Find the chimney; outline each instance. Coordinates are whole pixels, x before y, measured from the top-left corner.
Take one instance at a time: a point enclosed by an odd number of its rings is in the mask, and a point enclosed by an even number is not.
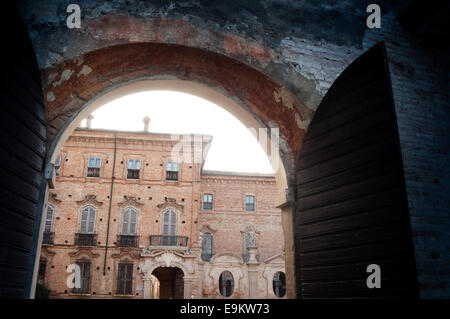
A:
[[[92,114],[90,114],[87,119],[86,124],[86,128],[89,128],[90,130],[91,126],[91,122],[93,118],[94,118]]]
[[[144,124],[144,132],[148,132],[149,131],[149,127],[150,119],[147,115],[146,118],[145,116],[143,120]]]

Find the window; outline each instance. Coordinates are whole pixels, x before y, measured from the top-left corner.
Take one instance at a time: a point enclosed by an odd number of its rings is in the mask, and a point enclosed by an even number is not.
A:
[[[117,294],[126,295],[131,295],[132,293],[133,270],[133,264],[131,263],[120,263],[118,269],[117,284],[117,288],[116,292]]]
[[[93,157],[89,157],[88,160],[88,166],[87,177],[98,177],[100,176],[101,158]]]
[[[211,194],[204,194],[203,199],[203,209],[206,210],[212,210],[213,204],[213,195]]]
[[[232,273],[228,271],[223,271],[225,272],[222,272],[219,278],[219,289],[222,296],[227,297],[231,296],[233,294],[234,286],[234,279]]]
[[[48,204],[47,209],[45,221],[45,225],[44,232],[47,233],[51,233],[52,231],[53,222],[54,216],[54,207]]]
[[[209,233],[204,233],[202,236],[202,248],[201,257],[203,261],[209,261],[211,258],[213,254],[212,250],[213,246],[213,238],[211,234]]]
[[[180,163],[174,162],[167,162],[166,167],[166,180],[178,180],[179,164]]]
[[[61,155],[58,155],[57,157],[54,165],[55,171],[56,176],[59,176],[61,163],[61,159],[62,159]]]
[[[255,200],[254,196],[250,195],[246,195],[245,198],[245,210],[248,211],[254,211],[255,209]]]
[[[54,214],[54,207],[48,204],[45,219],[44,232],[42,242],[43,245],[48,245],[53,244],[53,235],[54,235],[52,231],[53,226]]]
[[[92,206],[87,206],[82,209],[80,227],[80,233],[85,234],[90,234],[94,233],[95,223],[96,209]]]
[[[129,159],[128,162],[128,167],[127,178],[130,179],[139,179],[139,175],[141,166],[141,161],[137,159]]]
[[[121,234],[124,235],[134,235],[136,234],[136,230],[137,214],[136,210],[132,208],[128,208],[124,210],[122,217],[122,229]]]
[[[45,279],[46,267],[47,261],[43,259],[41,259],[39,263],[38,275],[37,282],[38,284],[43,285],[44,285]]]
[[[249,258],[249,253],[248,249],[250,245],[251,234],[246,234],[244,238],[244,246],[245,244],[244,251],[244,261],[247,262],[248,262]]]
[[[273,281],[273,288],[274,294],[278,297],[284,297],[284,296],[286,292],[286,284],[285,275],[284,273],[279,271],[274,274]]]
[[[165,211],[163,215],[162,241],[162,245],[176,246],[177,242],[176,233],[177,219],[177,215],[175,211],[170,209],[166,211]]]
[[[73,293],[87,294],[89,293],[90,285],[90,271],[91,265],[90,261],[79,261],[75,263],[80,267],[80,284],[81,284],[79,288],[75,287],[73,289]]]

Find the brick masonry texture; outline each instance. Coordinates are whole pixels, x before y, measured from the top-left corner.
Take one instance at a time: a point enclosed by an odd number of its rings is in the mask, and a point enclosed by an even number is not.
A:
[[[365,24],[367,3],[359,1],[260,1],[228,1],[219,3],[214,1],[109,1],[78,1],[82,11],[82,29],[70,30],[65,27],[66,8],[70,1],[18,1],[18,5],[30,34],[41,70],[48,104],[60,97],[52,89],[65,81],[90,72],[90,65],[83,66],[80,57],[100,49],[115,45],[141,42],[185,45],[221,54],[241,62],[260,72],[281,86],[275,96],[281,96],[279,92],[289,92],[309,110],[314,111],[337,76],[358,56],[378,41],[385,41],[387,50],[404,166],[420,291],[422,298],[450,297],[450,282],[449,193],[449,139],[448,66],[444,60],[419,46],[416,41],[399,23],[396,16],[408,3],[392,4],[388,1],[376,1],[382,8],[381,30],[368,29]],[[74,60],[79,61],[81,74],[64,73],[64,65]],[[306,114],[304,109],[299,111],[299,125],[304,131],[313,114],[300,118],[300,114]],[[70,112],[62,112],[56,121],[63,123],[49,135],[55,134],[70,117]],[[300,146],[303,135],[298,134],[290,144]]]
[[[172,150],[178,141],[171,141],[171,135],[154,133],[115,133],[111,131],[78,129],[69,138],[60,152],[61,164],[55,187],[51,192],[47,203],[56,209],[52,230],[54,234],[53,243],[42,246],[41,259],[47,262],[44,284],[50,292],[52,298],[70,298],[79,297],[66,286],[66,266],[84,258],[91,261],[91,284],[89,294],[84,297],[99,298],[123,297],[130,298],[144,298],[146,288],[143,278],[152,274],[146,272],[146,266],[158,263],[158,258],[152,259],[143,250],[150,248],[155,253],[166,252],[150,244],[149,235],[161,235],[164,209],[171,207],[178,211],[176,235],[188,237],[189,258],[185,259],[186,250],[166,249],[174,260],[183,256],[180,266],[186,279],[185,298],[220,298],[218,277],[223,270],[232,270],[236,277],[235,292],[230,298],[248,298],[251,281],[248,276],[248,268],[256,269],[259,278],[256,284],[259,298],[276,298],[271,287],[274,272],[284,271],[284,237],[281,222],[281,210],[274,207],[278,192],[274,176],[238,174],[202,171],[203,162],[181,162],[178,181],[166,181],[166,162],[172,159]],[[95,226],[96,244],[93,248],[75,245],[75,233],[79,232],[81,211],[88,204],[96,208]],[[117,247],[118,237],[121,233],[122,213],[127,206],[137,209],[137,223],[138,247]],[[118,262],[133,262],[133,294],[125,296],[116,294]],[[244,252],[244,237],[249,231],[249,227],[253,227],[257,233],[258,261],[257,265],[247,265],[243,260]],[[206,232],[213,234],[213,259],[209,262],[201,261],[201,235]],[[100,177],[86,177],[88,157],[101,157]],[[127,162],[129,158],[142,160],[139,179],[127,179]],[[213,210],[202,210],[203,193],[213,194]],[[254,212],[245,211],[245,195],[254,195],[256,200]],[[114,138],[116,134],[116,160],[110,218],[109,212],[114,156]],[[211,141],[210,137],[204,136],[203,151]],[[108,240],[108,251],[105,265],[104,260]],[[85,198],[92,195],[96,197],[90,200]],[[108,234],[108,217],[110,225]]]

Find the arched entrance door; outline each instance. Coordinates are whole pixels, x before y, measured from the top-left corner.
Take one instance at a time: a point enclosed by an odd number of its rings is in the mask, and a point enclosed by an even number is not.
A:
[[[180,268],[176,267],[158,267],[151,273],[159,280],[159,299],[183,299],[184,295],[184,273]]]

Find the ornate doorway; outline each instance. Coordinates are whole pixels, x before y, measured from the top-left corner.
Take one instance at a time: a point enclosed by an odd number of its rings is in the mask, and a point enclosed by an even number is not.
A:
[[[184,276],[183,272],[180,268],[176,267],[158,267],[151,273],[159,280],[159,299],[183,299],[184,295]]]

